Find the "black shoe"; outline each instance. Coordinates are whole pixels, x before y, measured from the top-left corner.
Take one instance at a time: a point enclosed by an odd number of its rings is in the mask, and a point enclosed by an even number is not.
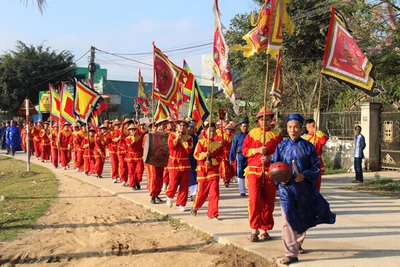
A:
[[[162,199],[157,196],[155,197],[155,201],[158,205],[158,203],[162,203],[164,201]]]
[[[151,197],[150,203],[152,204],[156,204],[156,198],[155,197]]]
[[[100,175],[99,174],[97,178],[104,178]]]
[[[358,181],[359,180],[354,180],[350,183],[357,183]]]
[[[224,184],[227,189],[229,187],[229,183],[227,182]]]
[[[190,197],[190,201],[192,201],[192,203],[195,199],[195,195],[191,195]]]
[[[136,189],[139,190],[141,189],[141,187],[139,183],[137,184],[136,185]]]
[[[242,197],[246,197],[248,196],[244,193],[241,193],[240,196]]]

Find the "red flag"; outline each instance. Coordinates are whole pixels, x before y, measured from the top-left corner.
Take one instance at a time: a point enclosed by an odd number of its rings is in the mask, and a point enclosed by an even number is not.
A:
[[[233,86],[232,77],[230,66],[228,59],[228,51],[222,31],[223,27],[220,20],[220,12],[218,6],[218,0],[215,0],[213,9],[215,17],[215,30],[214,35],[213,58],[213,67],[219,86],[219,88],[223,90],[225,94],[230,100],[234,106],[235,113],[239,114],[238,113],[238,108],[235,102],[235,95],[233,90]]]
[[[384,89],[374,81],[373,72],[373,65],[359,47],[347,29],[346,24],[343,18],[335,13],[335,6],[332,5],[331,19],[327,37],[323,64],[321,72],[330,79],[347,85],[352,88],[361,90],[371,96],[375,96],[381,93]]]
[[[184,77],[186,77],[186,72],[182,69],[177,66],[168,59],[153,43],[154,59],[153,74],[155,79],[155,83],[153,85],[153,97],[160,100],[166,105],[174,109],[174,106],[177,102],[177,93],[183,83]]]

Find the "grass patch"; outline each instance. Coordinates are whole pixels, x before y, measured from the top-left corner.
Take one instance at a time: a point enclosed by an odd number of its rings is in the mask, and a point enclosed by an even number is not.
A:
[[[26,162],[9,158],[11,157],[0,156],[0,196],[4,196],[4,200],[0,201],[0,241],[11,241],[17,238],[25,230],[31,228],[38,218],[42,216],[56,198],[58,191],[58,186],[56,178],[53,173],[43,167],[31,163],[31,172],[26,172]]]
[[[345,187],[344,189],[370,193],[379,195],[392,197],[395,198],[400,198],[400,181],[395,181],[391,179],[382,179],[380,178],[378,172],[376,176],[375,174],[376,179],[372,181],[366,182],[365,183],[354,186]]]

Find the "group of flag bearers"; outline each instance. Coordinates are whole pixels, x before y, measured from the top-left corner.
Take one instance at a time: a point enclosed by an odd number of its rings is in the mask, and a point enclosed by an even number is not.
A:
[[[306,121],[308,134],[299,139],[290,139],[284,140],[280,131],[274,128],[274,112],[262,109],[256,116],[257,127],[248,132],[249,119],[244,119],[236,124],[232,122],[205,123],[205,128],[197,137],[194,123],[188,119],[161,119],[148,125],[142,120],[126,119],[122,121],[105,121],[98,129],[82,124],[63,123],[60,131],[56,122],[51,127],[49,122],[38,122],[31,130],[31,138],[36,158],[46,162],[50,162],[57,168],[60,164],[64,170],[70,167],[71,160],[74,161],[74,169],[79,172],[101,178],[106,157],[110,159],[112,181],[140,191],[143,173],[146,170],[147,184],[151,203],[156,204],[164,202],[160,197],[164,185],[167,206],[172,207],[175,197],[177,210],[185,211],[188,199],[194,200],[190,212],[195,217],[208,198],[208,209],[207,216],[211,219],[219,220],[218,202],[220,195],[220,179],[227,188],[233,176],[238,176],[239,195],[247,198],[246,187],[248,191],[248,211],[251,234],[248,239],[253,242],[272,239],[268,233],[274,226],[274,213],[276,190],[280,190],[281,203],[285,221],[282,232],[287,261],[295,261],[298,254],[303,252],[302,245],[305,235],[305,230],[320,223],[334,223],[335,215],[330,213],[329,206],[319,193],[323,163],[321,158],[322,148],[328,138],[320,131],[315,131],[315,122],[311,120]],[[156,132],[168,135],[168,143],[169,155],[167,167],[159,167],[143,163],[144,142],[149,133]],[[308,180],[307,184],[297,182],[299,176],[294,173],[292,179],[285,184],[276,182],[269,177],[269,167],[272,162],[284,161],[295,159],[303,180]],[[286,122],[296,121],[302,126],[304,120],[299,114],[291,114]],[[298,192],[304,193],[306,198],[299,198]],[[237,125],[241,130],[235,135]],[[265,145],[263,145],[263,132],[265,137]],[[315,215],[322,210],[323,214]],[[310,212],[310,208],[317,213]]]

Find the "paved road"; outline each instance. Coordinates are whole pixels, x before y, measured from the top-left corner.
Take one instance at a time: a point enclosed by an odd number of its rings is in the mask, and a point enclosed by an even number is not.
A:
[[[400,266],[400,199],[396,199],[340,189],[341,186],[354,185],[350,183],[354,178],[354,173],[323,176],[322,188],[321,192],[330,204],[333,212],[337,214],[337,222],[333,225],[321,225],[309,230],[303,247],[308,253],[299,256],[299,262],[290,266],[341,266],[366,266],[371,267],[386,266]],[[164,204],[150,204],[147,190],[145,177],[140,191],[133,191],[129,188],[111,182],[110,178],[99,179],[74,172],[71,168],[67,170],[55,169],[49,164],[34,160],[31,162],[50,168],[57,176],[64,175],[80,179],[159,213],[169,215],[209,234],[217,241],[224,244],[232,244],[248,251],[255,253],[272,261],[278,261],[284,254],[281,238],[281,215],[279,198],[276,199],[276,205],[274,213],[275,227],[270,233],[274,239],[266,242],[251,243],[247,239],[249,232],[247,212],[247,199],[239,196],[237,183],[231,184],[231,188],[226,188],[221,184],[221,195],[219,205],[220,221],[207,219],[206,206],[199,210],[197,217],[191,216],[189,211],[181,212],[174,208],[169,208]],[[379,172],[381,178],[400,179],[400,172]],[[375,179],[375,173],[365,173],[365,181]],[[106,164],[104,177],[110,177],[109,164]],[[16,158],[25,160],[26,155],[17,153]],[[161,196],[165,200],[163,192]],[[190,201],[187,206],[191,206]]]

